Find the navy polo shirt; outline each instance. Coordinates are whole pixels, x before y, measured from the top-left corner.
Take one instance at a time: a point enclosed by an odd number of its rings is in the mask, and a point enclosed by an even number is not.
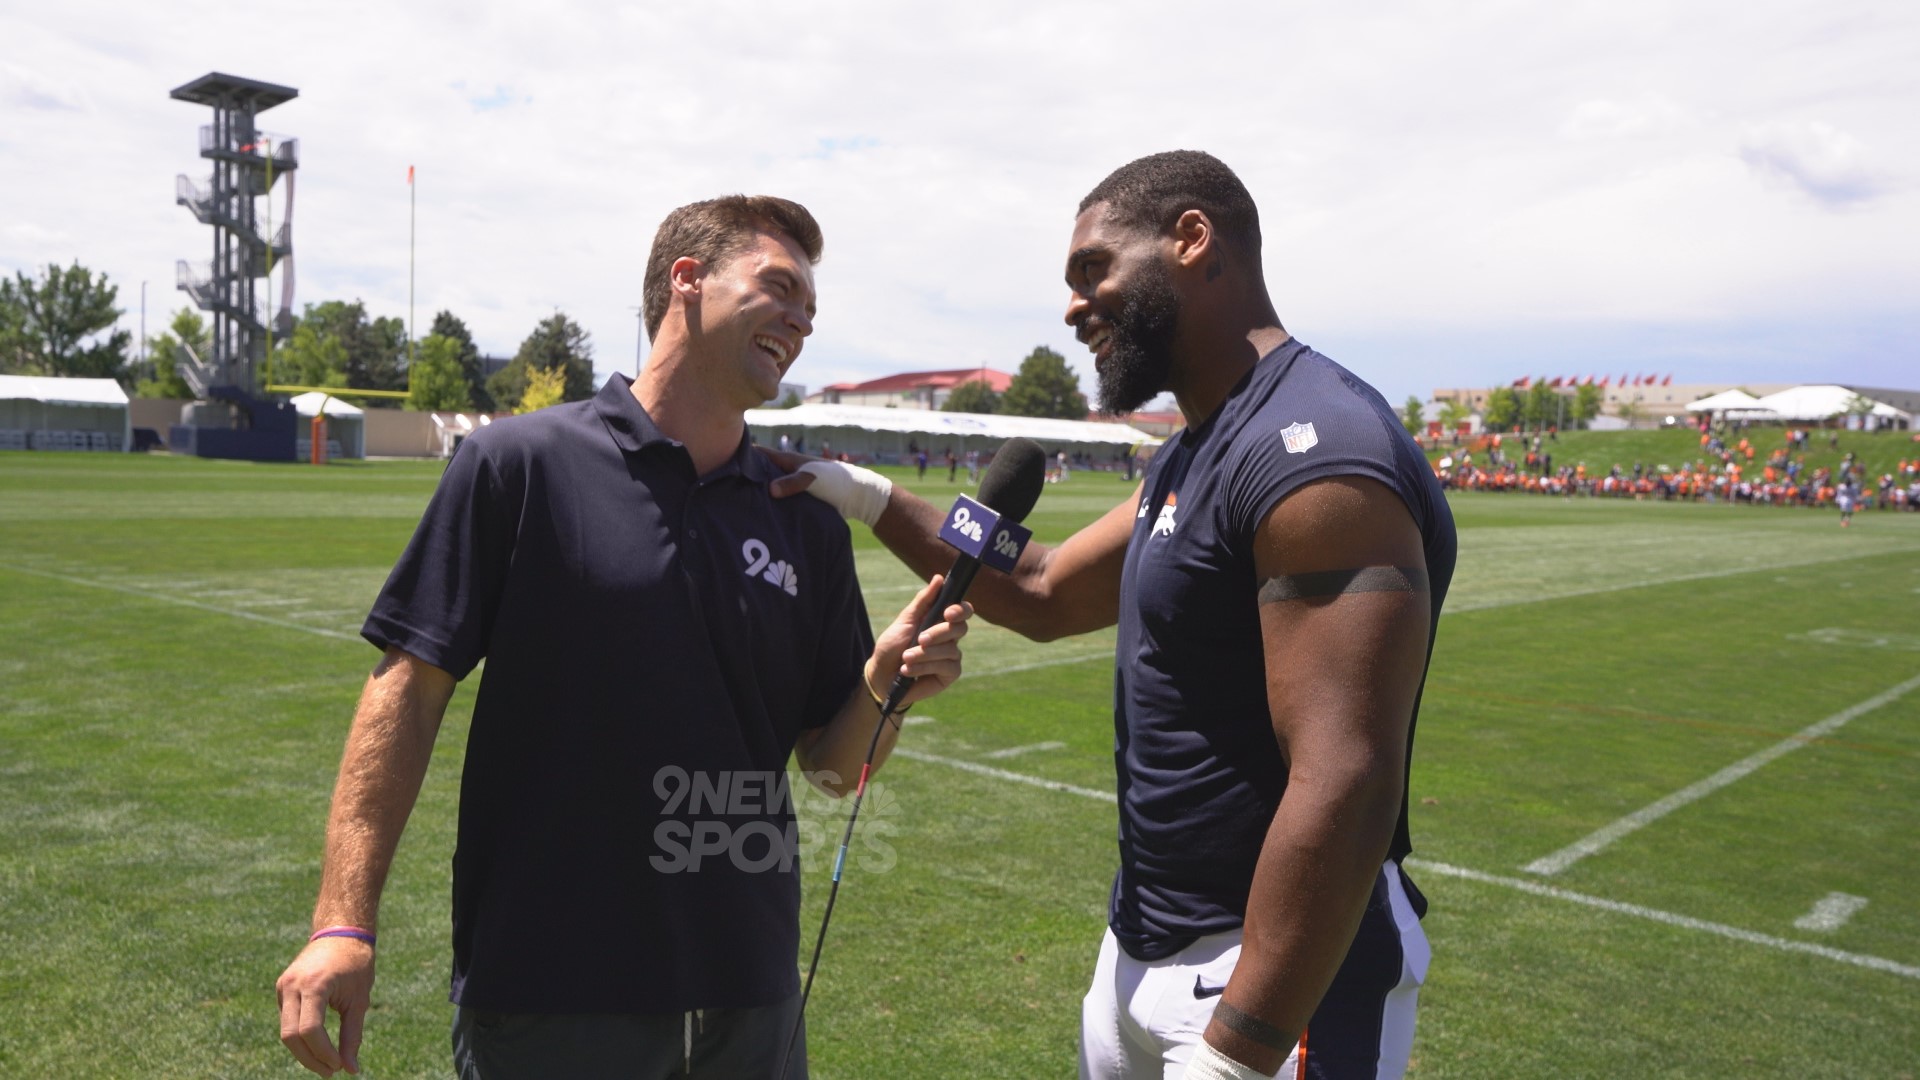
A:
[[[453,896],[453,1000],[468,1007],[511,1012],[660,1012],[767,1005],[797,989],[799,877],[784,769],[800,731],[826,724],[855,689],[874,642],[855,576],[848,528],[832,508],[814,499],[772,500],[767,486],[778,472],[744,440],[729,463],[700,478],[685,447],[662,434],[630,392],[630,379],[614,376],[593,400],[552,407],[487,426],[463,442],[362,631],[376,647],[396,646],[461,678],[485,658],[462,779]]]
[[[1110,903],[1110,927],[1129,954],[1144,961],[1165,958],[1200,937],[1241,927],[1259,853],[1287,782],[1287,767],[1274,736],[1268,703],[1253,540],[1258,527],[1277,502],[1306,482],[1337,476],[1363,476],[1384,484],[1403,499],[1422,536],[1435,630],[1455,565],[1455,530],[1449,509],[1425,458],[1379,393],[1345,369],[1294,340],[1261,358],[1208,420],[1173,436],[1153,457],[1124,564],[1116,657],[1116,760],[1119,788],[1121,860]],[[1404,776],[1402,803],[1389,857],[1400,859],[1409,851]]]

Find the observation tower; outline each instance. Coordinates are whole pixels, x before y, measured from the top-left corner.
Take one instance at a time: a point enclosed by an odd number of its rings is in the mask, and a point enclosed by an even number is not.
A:
[[[294,88],[213,72],[171,90],[171,98],[212,108],[213,121],[199,129],[200,156],[212,163],[211,175],[200,181],[181,174],[176,180],[176,201],[213,231],[212,260],[201,266],[184,259],[177,262],[177,286],[212,317],[211,354],[201,357],[184,344],[177,368],[199,400],[183,409],[182,421],[169,431],[169,445],[174,451],[210,457],[271,461],[294,461],[297,414],[291,405],[265,397],[272,339],[285,339],[292,331],[293,270],[291,234],[294,176],[299,164],[298,139],[261,132],[256,122],[257,115],[298,96]],[[284,191],[284,210],[274,215],[276,184]],[[279,296],[272,296],[272,273],[281,270]],[[260,198],[266,197],[266,214],[259,213]]]

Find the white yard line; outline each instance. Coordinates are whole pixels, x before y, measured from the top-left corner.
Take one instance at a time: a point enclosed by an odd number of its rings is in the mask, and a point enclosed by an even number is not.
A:
[[[1535,895],[1557,899],[1619,914],[1628,915],[1783,951],[1803,953],[1913,979],[1920,979],[1920,967],[1868,955],[1849,952],[1822,945],[1791,940],[1637,905],[1604,899],[1532,881],[1489,874],[1420,859],[1407,859],[1407,866],[1426,872],[1512,888]]]
[[[216,606],[169,594],[19,566],[0,566],[0,570],[32,575],[79,586],[117,592],[212,613],[245,619],[278,627],[343,641],[362,642],[362,638],[358,635],[273,617],[248,611]]]
[[[1603,850],[1616,841],[1660,819],[1670,813],[1741,779],[1774,760],[1838,729],[1854,719],[1891,702],[1920,687],[1920,676],[1915,676],[1873,697],[1826,718],[1708,777],[1621,818],[1560,850],[1529,863],[1523,868],[1529,872],[1542,875],[1558,874],[1580,860]]]
[[[1064,749],[1068,744],[1058,741],[1046,741],[1038,743],[1016,746],[985,753],[981,757],[990,760],[1002,760],[1020,756],[1034,752],[1058,749]]]
[[[962,679],[977,679],[1102,659],[1112,660],[1114,652],[1109,648],[1099,652],[1055,658],[1036,662],[998,667],[983,671],[963,675]]]
[[[1670,584],[1760,573],[1902,553],[1900,548],[1890,550],[1851,554],[1760,566],[1729,568],[1598,586],[1590,588],[1556,592],[1547,595],[1480,602],[1466,600],[1444,607],[1442,616],[1560,600]]]
[[[1085,798],[1117,804],[1117,796],[1112,792],[1093,789],[1013,772],[969,761],[939,756],[908,748],[895,747],[892,756],[923,762],[944,765],[986,777],[1075,795]]]
[[[1800,942],[1647,907],[1596,897],[1528,880],[1490,874],[1423,859],[1408,858],[1406,866],[1429,873],[1507,887],[1535,895],[1662,923],[1781,951],[1801,953],[1920,981],[1920,967],[1869,955],[1849,952],[1818,944]],[[928,754],[905,748],[895,748],[894,756],[955,767],[974,774],[1074,795],[1111,804],[1118,803],[1113,793],[1034,777],[971,762]]]
[[[1833,892],[1816,902],[1810,913],[1796,920],[1794,925],[1800,929],[1821,932],[1831,932],[1841,927],[1869,903],[1868,899],[1839,892]]]

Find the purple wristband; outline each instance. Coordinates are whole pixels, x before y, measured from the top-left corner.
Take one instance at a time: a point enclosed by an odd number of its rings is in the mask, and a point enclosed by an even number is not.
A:
[[[362,941],[371,947],[375,946],[376,936],[371,932],[354,926],[336,926],[324,928],[313,933],[309,939],[309,943],[323,938],[336,937],[344,937]]]

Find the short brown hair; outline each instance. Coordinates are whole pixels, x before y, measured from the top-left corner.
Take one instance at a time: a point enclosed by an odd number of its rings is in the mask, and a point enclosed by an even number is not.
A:
[[[750,196],[735,194],[689,204],[672,211],[658,227],[643,278],[644,317],[649,340],[655,338],[669,306],[671,265],[681,257],[692,257],[712,269],[743,252],[759,233],[779,234],[797,243],[812,265],[820,262],[823,240],[818,223],[804,206],[790,200],[764,195]]]

